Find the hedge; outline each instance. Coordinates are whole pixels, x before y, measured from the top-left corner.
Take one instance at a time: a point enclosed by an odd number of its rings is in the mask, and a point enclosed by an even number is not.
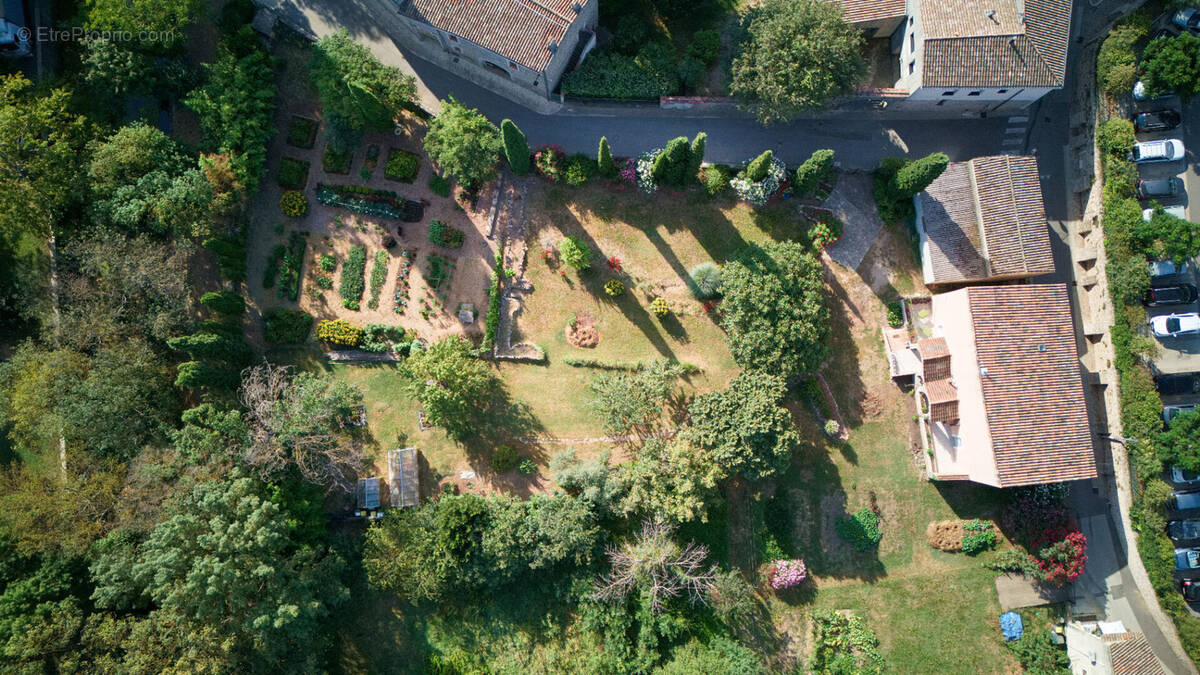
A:
[[[370,280],[370,299],[368,303],[369,308],[374,309],[378,309],[380,292],[387,279],[387,271],[390,260],[390,256],[387,251],[381,249],[375,255]]]
[[[496,253],[492,282],[489,291],[489,307],[486,315],[485,332],[482,348],[486,350],[491,348],[495,345],[501,308],[502,290],[502,281],[504,277],[503,258],[503,249]]]
[[[269,311],[264,315],[264,327],[265,341],[270,344],[299,344],[306,341],[312,328],[313,317],[302,311],[283,308],[277,308]]]

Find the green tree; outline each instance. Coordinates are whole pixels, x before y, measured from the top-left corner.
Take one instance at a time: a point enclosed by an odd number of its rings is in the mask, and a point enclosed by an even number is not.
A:
[[[221,291],[219,292],[207,292],[200,298],[200,304],[213,311],[231,318],[238,318],[245,312],[245,301],[243,296],[235,291]]]
[[[1141,67],[1148,94],[1153,95],[1165,94],[1172,91],[1178,94],[1185,100],[1191,100],[1200,90],[1200,36],[1184,32],[1172,38],[1159,38],[1151,41],[1146,47],[1142,56]]]
[[[691,152],[687,137],[680,136],[669,141],[665,147],[655,158],[652,169],[652,175],[656,181],[677,187],[682,187],[686,185],[685,177],[691,162]]]
[[[1134,245],[1147,257],[1157,259],[1173,259],[1181,263],[1200,254],[1200,235],[1197,231],[1198,225],[1165,212],[1162,206],[1152,201],[1153,212],[1149,221],[1139,218],[1134,228]]]
[[[590,509],[598,514],[609,514],[615,511],[627,488],[620,472],[610,465],[611,451],[602,450],[590,459],[580,460],[573,449],[568,448],[553,455],[549,464],[555,483],[569,494],[589,505]]]
[[[397,593],[414,604],[423,601],[437,601],[443,598],[457,578],[458,563],[441,541],[437,526],[436,506],[444,500],[413,509],[390,509],[382,520],[374,524],[367,532],[364,546],[363,565],[370,583],[376,588]]]
[[[1114,117],[1099,125],[1096,132],[1096,141],[1101,150],[1110,155],[1115,155],[1123,161],[1132,148],[1136,140],[1132,122],[1126,119]]]
[[[0,363],[0,419],[4,419],[9,426],[9,435],[18,451],[28,456],[58,454],[58,440],[63,424],[61,404],[83,380],[91,361],[84,355],[68,349],[48,350],[28,342],[21,345],[6,363]]]
[[[530,149],[526,137],[512,120],[505,118],[501,124],[501,130],[504,153],[507,160],[514,173],[519,176],[525,176],[530,171]]]
[[[589,386],[593,396],[589,406],[601,419],[605,431],[611,434],[622,434],[635,429],[649,427],[661,417],[663,408],[672,391],[674,381],[684,373],[680,364],[661,360],[657,360],[641,370],[631,373],[621,372],[601,375],[593,379]]]
[[[58,672],[64,655],[71,651],[84,621],[85,614],[83,598],[79,597],[79,590],[83,585],[83,571],[77,562],[57,556],[22,556],[9,539],[0,534],[0,558],[5,562],[0,567],[0,665],[6,672]]]
[[[743,23],[745,37],[738,46],[732,69],[731,92],[764,123],[789,121],[804,110],[819,106],[832,98],[850,91],[859,83],[867,71],[862,55],[864,43],[861,31],[845,24],[840,3],[823,0],[796,2],[789,0],[767,0],[746,14]]]
[[[606,137],[602,136],[599,143],[597,158],[597,163],[599,171],[603,176],[610,177],[616,174],[616,168],[609,144]]]
[[[315,45],[309,67],[311,81],[320,98],[325,115],[330,125],[341,127],[353,133],[386,131],[391,129],[402,110],[411,104],[416,93],[415,79],[393,66],[384,65],[364,46],[356,41],[343,29],[320,39]]]
[[[182,427],[171,434],[172,445],[181,455],[194,464],[203,464],[213,459],[220,461],[241,456],[250,441],[249,429],[238,410],[225,410],[212,403],[205,403],[186,410],[181,415]]]
[[[832,179],[833,169],[834,151],[829,149],[822,149],[816,151],[803,163],[796,170],[793,188],[797,195],[803,197],[814,195],[822,182],[827,182]]]
[[[93,146],[87,173],[94,197],[100,199],[109,198],[121,188],[131,184],[156,171],[160,171],[169,176],[176,175],[187,169],[191,163],[179,145],[163,132],[142,122],[135,122],[119,129]]]
[[[44,238],[82,191],[83,173],[80,169],[83,145],[87,135],[87,124],[84,118],[70,112],[70,93],[63,89],[55,89],[43,95],[33,93],[31,83],[21,75],[0,75],[0,231],[11,233],[29,232]]]
[[[408,377],[408,390],[423,406],[427,419],[433,424],[443,427],[455,438],[465,438],[473,433],[475,421],[481,413],[487,410],[492,399],[500,390],[499,382],[483,362],[470,356],[468,345],[456,337],[447,337],[433,344],[427,349],[414,351],[402,365],[402,370]]]
[[[93,31],[128,32],[136,34],[147,32],[166,34],[162,40],[165,47],[176,40],[184,41],[183,29],[198,15],[203,15],[206,5],[202,0],[183,0],[168,2],[157,0],[86,0],[84,28]]]
[[[261,495],[255,481],[244,477],[202,483],[167,509],[168,519],[155,527],[132,560],[124,550],[98,557],[97,569],[106,572],[98,581],[94,596],[101,605],[111,601],[114,609],[124,609],[114,599],[148,595],[155,608],[151,615],[217,631],[234,667],[277,670],[282,667],[313,671],[319,662],[319,651],[312,649],[322,619],[350,594],[337,580],[342,561],[335,556],[310,547],[296,548],[289,537],[288,517],[278,506]]]
[[[126,475],[124,465],[97,459],[68,448],[65,457],[65,471],[59,463],[59,456],[37,458],[29,457],[30,462],[0,469],[0,531],[6,532],[21,555],[32,556],[44,554],[72,558],[85,555],[92,543],[110,527]]]
[[[111,40],[102,38],[85,40],[82,61],[83,79],[91,93],[102,99],[120,98],[135,93],[148,91],[153,83],[154,69],[153,62],[149,56]]]
[[[188,354],[192,359],[199,360],[225,361],[233,364],[244,365],[249,361],[250,355],[249,347],[240,336],[236,337],[211,333],[197,333],[197,334],[168,339],[167,343],[170,348]]]
[[[650,437],[638,451],[635,461],[622,465],[623,480],[628,484],[628,490],[621,500],[621,510],[627,514],[656,514],[672,522],[683,523],[698,519],[707,523],[707,508],[717,497],[716,485],[728,476],[726,469],[709,449],[697,446],[683,434],[668,440]]]
[[[893,193],[897,199],[909,199],[922,191],[946,170],[949,162],[948,157],[942,153],[933,153],[927,156],[906,164],[903,168],[896,172],[891,182]]]
[[[701,168],[704,162],[706,152],[707,136],[706,132],[698,132],[691,142],[690,151],[690,161],[685,178],[687,183],[691,183],[696,181]]]
[[[735,359],[743,368],[763,370],[787,379],[812,371],[824,361],[828,353],[829,311],[826,305],[822,264],[799,244],[794,242],[781,242],[748,248],[722,267],[721,291],[724,296],[721,323],[727,334],[727,342]]]
[[[781,407],[787,389],[783,379],[767,371],[744,371],[734,378],[726,389],[697,396],[689,407],[690,427],[686,437],[694,444],[710,451],[712,460],[730,475],[739,474],[752,481],[769,477],[785,466],[800,439],[787,409]]]
[[[1192,472],[1200,472],[1200,411],[1189,410],[1176,415],[1166,431],[1158,434],[1157,441],[1158,454],[1164,464],[1179,467]]]
[[[1117,97],[1128,95],[1137,80],[1137,55],[1135,51],[1137,45],[1149,32],[1150,22],[1142,19],[1142,13],[1135,13],[1127,17],[1111,30],[1101,46],[1097,59],[1097,81],[1110,96]]]
[[[561,256],[566,264],[577,269],[582,270],[590,267],[592,262],[593,254],[590,248],[587,244],[577,237],[571,236],[566,236],[560,241],[559,248]]]
[[[594,514],[586,502],[560,493],[555,496],[536,495],[527,500],[508,498],[493,505],[491,520],[481,539],[482,550],[488,561],[488,578],[494,586],[529,577],[529,573],[543,573],[561,566],[579,567],[591,563],[601,533]]]
[[[747,165],[745,171],[746,179],[751,182],[758,182],[763,180],[766,176],[772,164],[773,158],[773,151],[768,149],[752,160]]]
[[[704,673],[708,675],[752,675],[766,672],[755,653],[749,649],[726,637],[715,637],[706,642],[694,639],[674,649],[671,654],[671,660],[655,671],[656,675],[691,675],[697,673]]]
[[[475,109],[465,107],[452,97],[443,103],[442,111],[430,124],[424,140],[424,147],[430,158],[443,173],[467,188],[475,188],[494,177],[501,147],[498,129]]]

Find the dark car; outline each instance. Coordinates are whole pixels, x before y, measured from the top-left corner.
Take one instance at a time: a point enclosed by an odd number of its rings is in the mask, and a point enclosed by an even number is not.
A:
[[[1200,492],[1183,492],[1178,491],[1173,492],[1168,502],[1168,508],[1179,511],[1190,510],[1200,508]]]
[[[1176,565],[1176,570],[1185,571],[1200,569],[1200,547],[1193,547],[1189,548],[1180,548],[1174,550]]]
[[[1186,602],[1193,603],[1200,601],[1200,580],[1184,580],[1181,584],[1181,591]]]
[[[1144,200],[1156,197],[1169,197],[1177,195],[1181,190],[1179,178],[1174,177],[1159,179],[1140,179],[1137,184],[1137,194],[1138,198]]]
[[[1200,539],[1200,520],[1196,519],[1186,519],[1184,520],[1176,520],[1167,522],[1167,532],[1170,539],[1177,541],[1181,541],[1195,539]]]
[[[1198,295],[1197,288],[1190,284],[1179,284],[1149,288],[1143,304],[1150,306],[1185,305],[1196,302]]]
[[[1195,394],[1200,393],[1200,374],[1194,373],[1183,373],[1177,374],[1161,375],[1155,379],[1155,387],[1162,396]]]
[[[1173,110],[1164,109],[1140,113],[1134,116],[1133,121],[1136,131],[1141,132],[1164,131],[1176,128],[1181,122],[1181,115]]]

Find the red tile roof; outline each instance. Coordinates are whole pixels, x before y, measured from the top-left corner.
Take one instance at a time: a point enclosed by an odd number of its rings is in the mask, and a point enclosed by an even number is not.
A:
[[[1043,284],[967,288],[978,363],[988,373],[980,378],[1000,486],[1008,487],[1097,477],[1093,446],[1067,289],[1064,284]]]
[[[1155,656],[1144,634],[1137,632],[1128,633],[1112,634],[1102,636],[1102,642],[1108,645],[1113,675],[1166,675],[1166,672]]]
[[[552,43],[561,46],[562,40],[571,24],[579,15],[573,8],[576,0],[412,0],[405,12],[408,16],[468,40],[535,71],[543,71],[554,55],[548,48]],[[577,0],[580,7],[586,6],[590,0]]]
[[[841,0],[844,19],[847,23],[869,22],[887,19],[900,18],[906,16],[906,0]]]

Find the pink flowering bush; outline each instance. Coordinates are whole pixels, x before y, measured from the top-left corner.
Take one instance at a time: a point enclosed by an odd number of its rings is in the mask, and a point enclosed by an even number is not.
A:
[[[556,182],[562,178],[565,172],[566,154],[562,148],[552,145],[547,145],[541,147],[534,155],[534,162],[537,173],[551,182]]]
[[[1079,531],[1072,528],[1062,527],[1045,530],[1034,548],[1037,552],[1035,560],[1045,576],[1046,580],[1060,587],[1078,578],[1084,570],[1087,562],[1087,544],[1085,536]]]
[[[797,586],[807,578],[807,571],[805,563],[800,559],[782,559],[771,562],[766,572],[766,577],[772,589],[781,590]]]
[[[632,158],[626,158],[616,161],[619,177],[622,182],[631,186],[637,184],[638,175],[637,174],[636,161]]]

